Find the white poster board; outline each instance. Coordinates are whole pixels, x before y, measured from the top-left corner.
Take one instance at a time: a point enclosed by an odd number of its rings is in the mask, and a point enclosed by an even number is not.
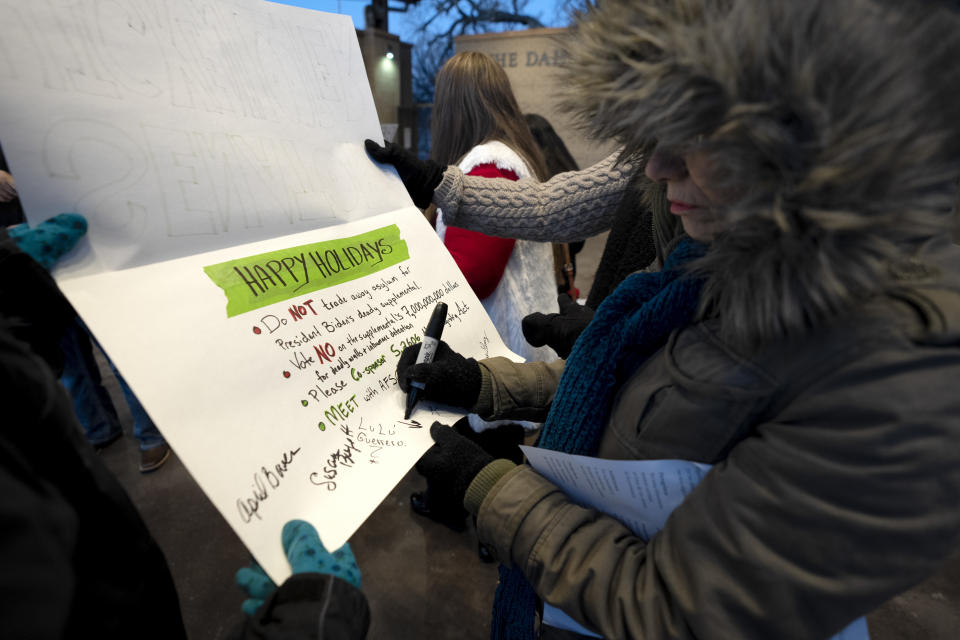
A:
[[[336,224],[394,210],[411,202],[398,179],[385,180],[383,171],[370,162],[361,145],[364,138],[383,140],[351,18],[256,0],[76,0],[71,2],[0,0],[0,139],[29,221],[34,224],[66,210],[82,213],[90,223],[89,248],[65,266],[71,275],[139,265]]]
[[[313,522],[328,549],[343,544],[432,442],[427,428],[433,421],[457,418],[423,402],[409,421],[403,419],[403,396],[396,384],[395,367],[401,348],[420,339],[436,301],[450,306],[443,339],[464,354],[477,357],[509,354],[466,281],[393,172],[374,166],[361,147],[364,138],[382,139],[350,18],[252,0],[78,0],[69,3],[0,1],[0,137],[31,225],[65,210],[84,214],[90,226],[87,238],[55,271],[57,280],[195,479],[269,574],[279,584],[290,572],[280,544],[282,524],[294,517]]]
[[[435,419],[451,425],[459,416],[421,402],[409,420],[403,420],[405,396],[396,384],[396,364],[403,347],[420,340],[436,302],[445,302],[449,308],[443,339],[460,352],[476,357],[511,356],[459,270],[419,211],[412,207],[344,225],[119,271],[66,280],[62,286],[190,472],[264,568],[279,584],[290,572],[279,541],[283,523],[295,517],[314,523],[327,547],[333,550],[347,540],[430,445],[429,427]],[[339,275],[350,279],[328,287]],[[226,296],[221,284],[236,287]]]

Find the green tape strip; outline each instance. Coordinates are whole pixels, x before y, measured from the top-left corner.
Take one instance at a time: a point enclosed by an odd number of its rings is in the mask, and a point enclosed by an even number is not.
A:
[[[204,267],[204,272],[226,293],[228,318],[300,295],[338,285],[372,274],[409,259],[409,250],[396,225],[390,225],[360,235],[269,252]]]

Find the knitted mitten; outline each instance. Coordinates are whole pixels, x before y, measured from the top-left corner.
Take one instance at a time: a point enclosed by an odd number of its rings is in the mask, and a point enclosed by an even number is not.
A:
[[[333,552],[328,552],[319,538],[316,529],[310,524],[301,520],[291,520],[285,524],[282,533],[282,543],[294,574],[308,572],[330,574],[342,579],[359,589],[361,588],[361,573],[348,542]]]
[[[83,216],[73,213],[61,213],[31,228],[24,223],[8,229],[10,237],[14,239],[19,248],[48,270],[65,254],[70,251],[87,231],[87,222]]]
[[[252,616],[255,612],[273,592],[276,588],[275,584],[255,560],[251,560],[251,566],[239,569],[235,576],[235,582],[248,596],[240,606],[244,614]]]
[[[361,573],[349,544],[346,543],[332,554],[326,550],[313,526],[303,520],[291,520],[286,523],[282,531],[282,544],[294,574],[308,572],[330,574],[347,582],[357,588],[361,589]],[[252,616],[264,603],[276,589],[276,585],[254,559],[249,567],[244,567],[237,571],[235,578],[236,584],[242,588],[248,597],[240,607],[244,613]]]

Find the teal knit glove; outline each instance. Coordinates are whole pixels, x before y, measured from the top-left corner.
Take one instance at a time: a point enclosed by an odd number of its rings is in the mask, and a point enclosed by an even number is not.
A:
[[[251,560],[251,566],[242,568],[238,570],[235,577],[236,583],[249,596],[241,605],[242,612],[248,615],[253,615],[256,611],[272,593],[276,588],[275,584],[255,560]]]
[[[342,579],[359,589],[361,588],[361,573],[348,542],[331,554],[326,550],[313,526],[303,520],[291,520],[284,526],[282,534],[283,546],[294,573],[312,572],[330,574]]]
[[[10,237],[15,241],[19,248],[48,270],[65,254],[70,251],[87,231],[87,222],[82,215],[74,213],[61,213],[31,228],[24,224],[17,225],[8,230]]]
[[[361,589],[361,573],[348,542],[332,553],[327,551],[313,526],[303,520],[291,520],[285,524],[282,533],[282,543],[293,573],[319,573],[332,575],[345,581],[357,588]],[[249,567],[241,568],[236,575],[236,582],[249,596],[241,606],[244,613],[252,616],[277,587],[254,560]]]

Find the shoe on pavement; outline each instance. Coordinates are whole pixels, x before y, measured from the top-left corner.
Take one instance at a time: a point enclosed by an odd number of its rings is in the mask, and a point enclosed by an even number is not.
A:
[[[98,454],[110,445],[117,441],[123,434],[122,431],[114,434],[110,436],[105,440],[99,443],[92,445]]]
[[[139,472],[144,473],[152,472],[157,469],[165,463],[169,457],[171,450],[168,444],[165,443],[159,446],[140,451],[140,455]]]

